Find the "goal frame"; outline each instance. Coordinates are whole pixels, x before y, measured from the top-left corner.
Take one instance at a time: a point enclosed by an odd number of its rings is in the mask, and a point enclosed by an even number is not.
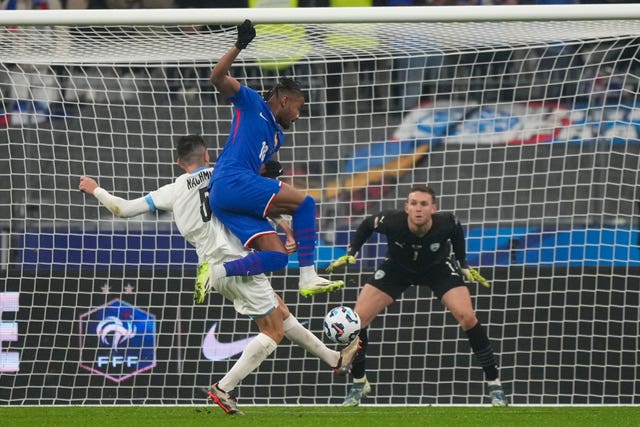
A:
[[[604,8],[599,5],[587,5],[470,6],[383,7],[379,8],[308,8],[290,9],[271,8],[193,9],[60,10],[28,11],[4,11],[0,16],[0,27],[21,26],[30,27],[53,26],[160,26],[220,24],[234,26],[246,19],[250,19],[257,24],[377,23],[409,23],[428,22],[432,23],[558,21],[640,20],[640,4],[612,4]],[[119,280],[126,284],[125,274],[115,271],[115,279],[110,276],[111,271],[100,271],[97,277],[90,277],[81,272],[78,277],[71,277],[71,281],[78,281],[78,290],[84,281],[100,282],[107,289]],[[536,266],[517,267],[511,270],[497,266],[494,278],[507,282],[510,273],[520,277],[522,282],[532,286],[527,277],[540,273]],[[181,281],[182,287],[175,284],[165,292],[180,299],[179,308],[183,308],[192,302],[190,298],[185,298],[185,289],[192,285],[188,278]],[[587,281],[597,280],[597,274],[609,274],[605,268],[596,267],[590,271],[567,268],[567,280],[583,274]],[[301,304],[302,317],[321,319],[321,312],[328,303],[324,300],[317,308],[307,303]],[[165,280],[164,273],[142,272],[139,278],[144,285],[154,290],[154,280]],[[292,352],[287,348],[273,357],[274,361],[266,362],[269,366],[262,375],[275,364],[281,355],[301,359],[300,353]],[[482,396],[482,381],[475,371],[473,378],[477,384],[467,386],[473,396]],[[330,394],[328,375],[318,374],[318,388],[326,395]],[[430,296],[423,288],[411,296],[423,301],[435,310],[435,303],[429,300]],[[385,354],[384,330],[375,330],[375,338]],[[391,350],[413,351],[413,344],[404,340]],[[261,390],[256,393],[256,403],[270,400],[269,394]],[[274,281],[274,289],[287,288],[286,280],[278,276]],[[188,315],[206,317],[209,313],[195,306]],[[3,281],[0,276],[0,281],[10,290],[21,285],[14,280]],[[228,302],[219,318],[235,316]],[[34,289],[42,290],[42,284],[37,282],[41,279],[36,272],[33,277],[26,278],[35,282]],[[54,292],[61,292],[60,277],[52,278]],[[552,283],[544,283],[543,288],[547,295],[555,295]],[[500,323],[500,314],[488,321],[490,330]],[[259,388],[260,382],[254,378],[247,380],[247,387]],[[297,401],[303,404],[315,402],[311,396],[302,396]],[[350,289],[347,301],[354,302],[357,289]],[[358,274],[349,274],[348,279],[359,284],[361,279]],[[173,306],[169,311],[179,318],[185,314]],[[101,295],[91,297],[90,306],[97,306]],[[59,403],[46,396],[36,403]],[[382,403],[405,404],[401,397]],[[447,347],[448,354],[455,354],[455,342]],[[534,299],[536,290],[528,289],[526,297]],[[249,327],[243,324],[239,333],[249,333]],[[7,249],[3,248],[0,260],[7,259]],[[87,312],[81,320],[87,322],[91,312]],[[501,303],[507,297],[499,296],[494,300]],[[178,354],[176,365],[185,363]],[[11,321],[11,337],[16,326]],[[177,353],[184,344],[177,342]],[[38,297],[35,292],[28,299],[33,300]],[[153,398],[148,398],[146,402],[157,403]],[[389,389],[395,387],[386,382],[385,386]],[[68,333],[76,333],[75,325]],[[65,384],[66,389],[71,389],[73,385]],[[125,60],[129,66],[138,65]],[[94,402],[95,395],[86,401]],[[311,364],[311,369],[315,370],[318,366]],[[400,316],[397,309],[392,314]],[[144,384],[144,380],[137,380],[139,384]],[[281,396],[275,404],[284,400]],[[109,64],[118,64],[117,59]],[[452,380],[445,377],[442,382]],[[216,304],[223,305],[217,298]],[[168,353],[165,347],[163,357]],[[407,303],[410,311],[412,303]],[[449,323],[449,333],[453,329]],[[454,404],[462,400],[452,400]],[[0,406],[6,403],[0,400]],[[182,399],[176,403],[185,403]],[[517,257],[524,255],[518,252]],[[196,363],[191,360],[186,363]],[[149,64],[155,63],[150,59]],[[465,351],[458,349],[458,353]]]
[[[385,22],[484,22],[507,21],[621,20],[636,19],[640,18],[640,3],[632,4],[611,4],[604,8],[598,4],[576,5],[525,5],[505,6],[501,5],[471,6],[432,6],[376,7],[366,8],[358,7],[330,8],[317,7],[305,8],[239,8],[217,9],[117,9],[101,10],[97,9],[79,10],[7,10],[0,14],[0,26],[18,25],[23,26],[68,25],[108,26],[119,25],[150,25],[237,24],[247,18],[258,24],[293,23],[362,23]]]

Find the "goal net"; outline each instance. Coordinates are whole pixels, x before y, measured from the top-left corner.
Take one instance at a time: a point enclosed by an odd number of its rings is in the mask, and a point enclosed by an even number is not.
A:
[[[491,281],[491,289],[470,286],[478,317],[487,328],[500,364],[501,378],[512,404],[639,404],[640,243],[637,223],[640,151],[639,60],[640,9],[635,5],[609,5],[601,17],[593,7],[531,7],[239,10],[45,11],[0,15],[0,405],[55,404],[205,404],[202,390],[223,376],[258,329],[215,293],[203,307],[192,303],[197,257],[166,214],[150,214],[122,221],[77,189],[80,175],[93,176],[102,187],[123,198],[137,198],[169,182],[178,174],[173,143],[184,134],[203,134],[215,159],[230,132],[231,109],[207,81],[211,68],[235,41],[235,25],[250,17],[259,26],[256,40],[239,56],[231,71],[240,81],[260,91],[268,90],[281,75],[295,77],[308,95],[304,113],[289,132],[278,157],[287,170],[282,179],[312,194],[318,202],[318,268],[345,253],[350,236],[363,218],[384,209],[401,208],[412,184],[429,184],[437,191],[439,210],[454,212],[466,229],[469,262]],[[455,320],[423,286],[410,289],[371,324],[367,370],[374,392],[363,404],[488,404],[482,372]],[[239,404],[340,404],[351,379],[334,378],[327,366],[286,341],[239,388]],[[272,275],[273,284],[296,317],[320,337],[324,314],[335,305],[354,305],[359,290],[385,254],[385,242],[373,239],[346,274],[346,289],[306,300],[297,294],[297,260],[293,256],[287,269]]]

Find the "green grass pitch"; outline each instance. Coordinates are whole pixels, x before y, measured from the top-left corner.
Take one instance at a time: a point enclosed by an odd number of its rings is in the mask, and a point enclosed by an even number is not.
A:
[[[622,427],[640,427],[640,406],[520,407],[496,408],[489,407],[363,406],[356,408],[345,408],[325,406],[242,406],[245,416],[229,416],[215,406],[144,406],[122,407],[76,407],[0,407],[0,425],[10,427],[58,427],[110,426],[117,427],[205,426],[295,427],[401,427],[426,426],[467,427],[525,426],[556,427],[589,427],[593,426]]]

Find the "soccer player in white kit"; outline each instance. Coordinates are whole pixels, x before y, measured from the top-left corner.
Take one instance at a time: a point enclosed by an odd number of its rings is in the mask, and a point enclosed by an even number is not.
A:
[[[213,171],[205,142],[199,135],[180,137],[177,144],[177,163],[186,172],[174,181],[140,198],[128,200],[115,196],[99,186],[94,179],[84,176],[80,178],[79,189],[95,197],[116,216],[125,218],[159,210],[173,212],[175,222],[181,234],[196,250],[199,260],[198,280],[209,280],[209,264],[218,264],[243,257],[248,253],[239,240],[210,212],[207,186]],[[343,375],[347,373],[359,347],[358,337],[340,352],[330,349],[293,316],[281,298],[272,288],[270,282],[264,274],[252,276],[232,276],[212,281],[211,286],[222,295],[232,301],[237,312],[252,317],[261,332],[247,346],[238,360],[222,379],[211,386],[207,395],[228,414],[242,414],[237,405],[237,400],[234,390],[239,383],[262,363],[275,349],[284,337],[319,358],[333,368],[335,372]]]

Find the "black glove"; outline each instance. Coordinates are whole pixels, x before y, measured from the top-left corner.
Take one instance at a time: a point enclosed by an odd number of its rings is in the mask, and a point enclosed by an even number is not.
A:
[[[265,177],[274,179],[280,176],[284,173],[282,166],[279,161],[273,160],[268,160],[264,165],[264,170],[261,175]]]
[[[249,44],[256,36],[256,32],[255,28],[250,20],[246,19],[242,24],[237,26],[237,40],[235,46],[241,50],[246,48]]]

